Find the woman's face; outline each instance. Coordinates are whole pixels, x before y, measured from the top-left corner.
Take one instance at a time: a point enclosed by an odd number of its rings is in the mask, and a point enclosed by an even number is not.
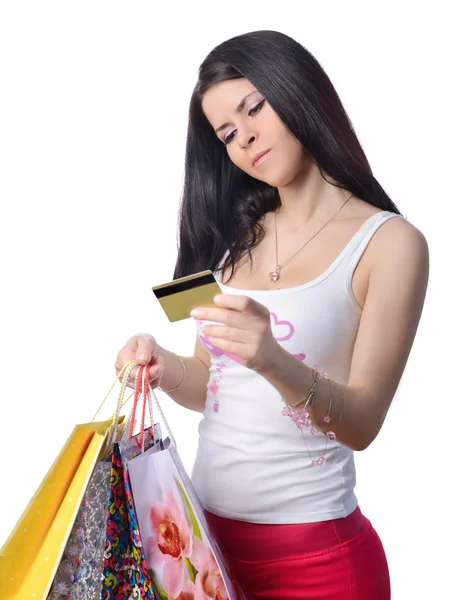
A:
[[[205,115],[215,131],[219,140],[225,144],[229,157],[236,166],[251,176],[278,188],[282,188],[290,184],[300,173],[305,156],[302,145],[291,133],[262,95],[247,79],[241,78],[215,84],[205,93],[202,104]],[[261,153],[268,151],[259,162],[254,162]]]

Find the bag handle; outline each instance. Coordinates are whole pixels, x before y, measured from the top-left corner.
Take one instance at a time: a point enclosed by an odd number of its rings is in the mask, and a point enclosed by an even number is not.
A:
[[[122,380],[115,412],[113,416],[113,422],[108,434],[105,445],[107,454],[111,452],[115,437],[120,414],[121,410],[125,403],[124,400],[128,381],[131,372],[136,365],[136,361],[132,360],[124,365],[117,377],[117,381],[122,375]],[[101,408],[117,382],[115,381],[100,407]]]
[[[138,405],[142,392],[142,387],[144,372],[144,366],[139,366],[136,376],[135,383],[135,387],[133,404],[127,420],[126,426],[124,428],[122,437],[122,441],[126,441],[134,435],[135,422]],[[143,402],[141,425],[140,431],[145,429],[145,410],[146,402]],[[154,428],[152,411],[151,406],[147,403],[149,406],[150,424],[153,429],[153,434],[155,433]],[[149,383],[149,370],[147,376],[147,383]],[[141,437],[141,443],[143,443],[144,434]]]
[[[154,423],[153,403],[158,411],[172,445],[176,448],[176,442],[154,390],[151,386],[150,381],[150,366],[146,365],[139,368],[136,378],[136,382],[133,406],[131,411],[130,426],[128,429],[128,436],[126,432],[127,428],[124,429],[124,433],[123,440],[132,437],[139,400],[142,398],[142,408],[140,430],[140,444],[142,447],[144,443],[145,421],[145,414],[146,406],[148,407],[150,418],[150,427],[152,427],[154,434],[155,421]]]
[[[174,448],[178,448],[173,434],[166,418],[160,404],[154,389],[149,388],[154,402],[168,434],[168,436]],[[149,399],[149,404],[152,405],[152,401],[153,400]]]
[[[138,363],[134,360],[130,360],[124,365],[121,370],[117,375],[115,380],[98,408],[93,416],[92,421],[95,421],[95,419],[109,397],[117,383],[127,370],[128,370],[127,378],[123,378],[121,385],[119,398],[123,398],[125,394],[126,383],[130,374],[131,370],[130,366],[134,367]],[[132,393],[121,406],[125,405],[132,396],[134,394]],[[119,405],[119,399],[118,402]],[[116,409],[117,412],[117,406]]]

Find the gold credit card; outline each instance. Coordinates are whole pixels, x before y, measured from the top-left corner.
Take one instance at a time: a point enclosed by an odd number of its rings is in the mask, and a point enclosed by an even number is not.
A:
[[[190,317],[190,312],[195,308],[203,306],[216,306],[213,299],[217,295],[223,293],[210,270],[206,270],[195,274],[177,279],[151,288],[168,318],[170,322],[182,320]]]

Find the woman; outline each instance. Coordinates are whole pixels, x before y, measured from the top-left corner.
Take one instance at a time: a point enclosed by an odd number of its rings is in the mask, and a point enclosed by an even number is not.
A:
[[[119,353],[116,369],[132,358],[152,366],[153,387],[159,386],[181,405],[203,413],[198,452],[192,479],[234,575],[248,599],[280,599],[387,600],[390,596],[389,574],[382,542],[357,504],[353,452],[365,450],[378,435],[402,375],[420,319],[428,281],[428,248],[422,233],[403,218],[375,177],[332,83],[314,57],[293,39],[275,31],[258,31],[230,39],[214,49],[201,65],[190,107],[184,192],[181,209],[179,250],[175,278],[211,268],[223,290],[214,308],[200,307],[191,314],[196,319],[197,333],[194,356],[181,358],[159,345],[151,335],[134,335]]]

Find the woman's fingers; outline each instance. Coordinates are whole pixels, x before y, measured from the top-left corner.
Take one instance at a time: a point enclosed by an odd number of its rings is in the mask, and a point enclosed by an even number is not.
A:
[[[158,372],[162,367],[162,359],[158,361],[158,357],[156,356],[157,344],[154,337],[149,334],[137,334],[128,340],[124,347],[118,353],[115,366],[117,376],[123,368],[124,365],[133,360],[137,362],[138,366],[135,366],[131,371],[127,383],[128,387],[133,387],[139,367],[140,366],[152,365],[150,376],[151,380],[155,380],[158,376],[161,380],[162,373]]]

